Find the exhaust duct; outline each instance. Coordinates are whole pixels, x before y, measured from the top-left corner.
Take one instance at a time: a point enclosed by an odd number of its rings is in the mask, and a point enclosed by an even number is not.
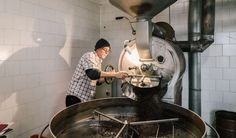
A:
[[[176,44],[184,51],[182,52],[202,52],[210,46],[214,41],[214,37],[215,19],[215,0],[191,0],[189,4],[189,28],[188,26],[189,34],[189,40],[187,41],[179,41],[173,42]]]

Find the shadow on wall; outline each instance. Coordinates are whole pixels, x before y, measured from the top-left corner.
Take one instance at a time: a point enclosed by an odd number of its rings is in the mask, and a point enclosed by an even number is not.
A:
[[[30,135],[29,132],[46,125],[54,114],[65,107],[64,102],[64,96],[68,83],[69,69],[68,65],[59,53],[64,46],[66,37],[65,26],[64,20],[60,20],[60,22],[55,22],[44,20],[34,20],[33,32],[21,31],[21,46],[12,46],[15,52],[0,65],[0,70],[2,74],[0,81],[0,86],[1,90],[0,95],[0,122],[7,122],[11,121],[14,122],[13,128],[14,132],[9,137],[25,137],[22,135]],[[6,31],[12,31],[11,29]],[[14,41],[13,39],[8,41]]]

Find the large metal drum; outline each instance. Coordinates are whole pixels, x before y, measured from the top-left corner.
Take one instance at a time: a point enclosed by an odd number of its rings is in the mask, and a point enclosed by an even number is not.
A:
[[[137,44],[134,40],[128,43],[126,47],[123,50],[120,55],[119,62],[119,70],[126,71],[131,76],[126,78],[123,82],[127,82],[132,85],[128,87],[134,87],[132,86],[143,88],[160,87],[163,89],[167,84],[168,90],[167,88],[165,94],[162,100],[181,105],[182,85],[182,80],[183,74],[185,70],[185,59],[183,53],[179,47],[170,42],[157,37],[152,37],[152,43],[150,48],[151,50],[152,59],[140,59]],[[135,95],[133,95],[133,91],[130,91],[130,88],[128,88],[123,91],[123,94],[130,98],[134,99],[137,97],[131,97]]]
[[[177,105],[161,102],[151,105],[153,109],[149,109],[150,107],[145,108],[150,111],[151,116],[144,114],[149,114],[149,112],[140,112],[139,106],[138,102],[128,98],[108,98],[106,99],[101,99],[74,105],[63,110],[55,115],[50,122],[49,126],[51,134],[55,138],[114,138],[112,137],[119,138],[167,138],[171,137],[178,138],[201,138],[206,136],[206,128],[205,124],[198,115],[189,110],[183,108]]]

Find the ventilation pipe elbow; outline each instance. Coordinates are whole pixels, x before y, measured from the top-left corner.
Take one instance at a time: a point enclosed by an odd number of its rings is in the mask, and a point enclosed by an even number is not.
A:
[[[187,41],[179,41],[173,42],[180,46],[181,49],[185,52],[202,52],[210,46],[214,41],[214,37],[215,19],[215,0],[203,0],[201,4],[202,4],[202,11],[200,11],[196,6],[194,2],[191,3],[193,4],[188,7],[192,9],[192,11],[198,10],[197,12],[201,13],[195,19],[191,12],[190,14],[189,12],[189,21],[190,25],[189,32],[189,40]],[[191,25],[194,24],[195,26]],[[201,29],[199,28],[200,26],[201,28]]]

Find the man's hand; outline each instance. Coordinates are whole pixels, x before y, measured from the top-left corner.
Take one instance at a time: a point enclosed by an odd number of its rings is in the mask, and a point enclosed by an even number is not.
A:
[[[128,73],[125,71],[119,71],[115,73],[115,77],[121,79],[126,79],[124,78],[128,77]]]

